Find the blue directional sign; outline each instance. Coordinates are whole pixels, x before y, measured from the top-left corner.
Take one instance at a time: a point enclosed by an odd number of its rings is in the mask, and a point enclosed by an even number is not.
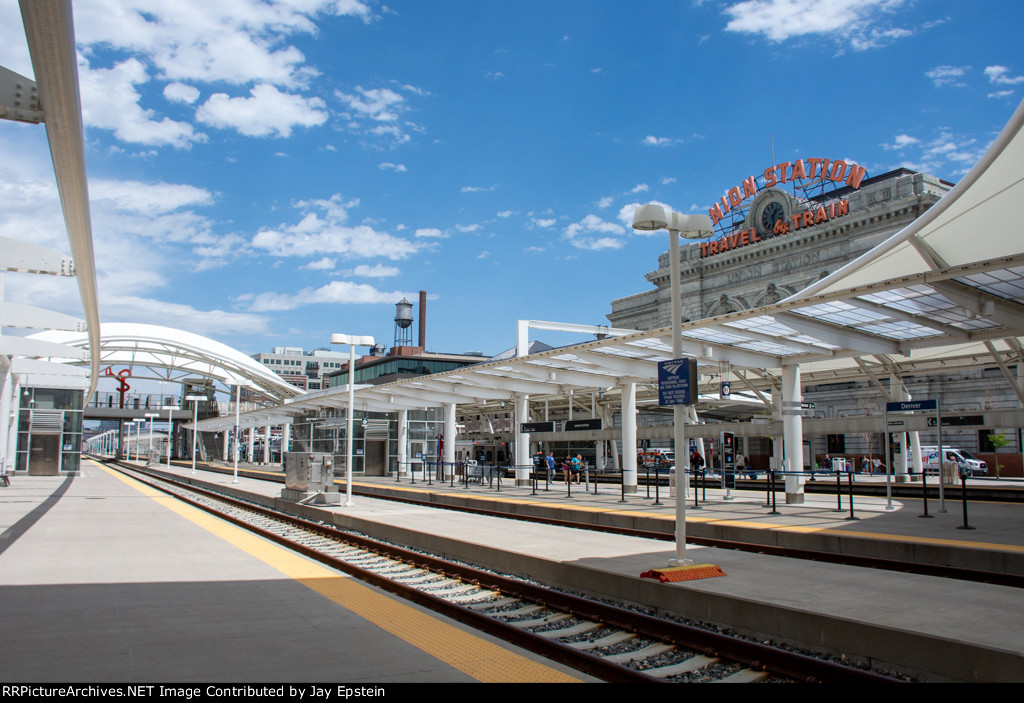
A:
[[[696,359],[690,358],[682,358],[658,363],[659,399],[659,405],[663,406],[678,405],[692,405],[696,401],[698,376]]]
[[[886,412],[929,410],[936,410],[938,407],[937,400],[922,400],[920,401],[906,401],[886,402]]]

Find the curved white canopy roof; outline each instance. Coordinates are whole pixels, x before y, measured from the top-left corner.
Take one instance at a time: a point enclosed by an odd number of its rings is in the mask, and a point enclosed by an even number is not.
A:
[[[979,161],[957,185],[933,207],[894,236],[832,274],[794,295],[791,299],[799,299],[868,285],[895,278],[969,265],[986,259],[1019,258],[1024,244],[1020,223],[1020,211],[1024,198],[1024,107],[1023,100],[1002,131]],[[1021,298],[1019,290],[1013,298]]]
[[[233,348],[212,339],[181,330],[155,325],[127,323],[102,323],[100,338],[100,366],[139,367],[168,370],[167,376],[153,377],[158,380],[180,380],[189,375],[196,375],[216,380],[226,385],[250,385],[251,389],[278,403],[302,392],[287,383],[260,363]],[[85,333],[51,330],[33,335],[29,338],[87,348],[90,341]],[[180,376],[171,377],[172,372],[177,372]]]

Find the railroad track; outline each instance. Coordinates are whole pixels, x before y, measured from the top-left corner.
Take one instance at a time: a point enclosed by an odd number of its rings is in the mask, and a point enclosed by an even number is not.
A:
[[[537,584],[428,555],[271,510],[109,461],[107,465],[181,500],[371,584],[505,640],[608,682],[737,682],[772,681],[820,682],[894,682],[893,678],[760,643],[748,641],[543,587]]]
[[[883,559],[877,557],[797,548],[698,536],[691,533],[686,537],[689,544],[791,558],[946,578],[1020,588],[1024,588],[1024,575],[957,567],[941,564]],[[440,508],[502,518],[519,520],[672,542],[675,538],[672,523],[667,524],[666,531],[652,531],[533,515],[526,515],[466,505],[450,505],[404,496],[381,495],[371,492],[364,492],[355,485],[353,493],[379,499],[432,508]],[[283,474],[246,471],[244,475],[261,480],[284,482]],[[204,470],[219,473],[231,473],[216,466],[202,465]]]

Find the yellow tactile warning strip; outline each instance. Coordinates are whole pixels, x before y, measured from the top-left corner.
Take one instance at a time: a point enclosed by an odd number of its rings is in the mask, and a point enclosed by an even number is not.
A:
[[[365,586],[355,580],[226,522],[100,465],[92,462],[96,466],[171,510],[374,624],[481,682],[490,683],[538,683],[579,682],[577,678],[520,655]]]

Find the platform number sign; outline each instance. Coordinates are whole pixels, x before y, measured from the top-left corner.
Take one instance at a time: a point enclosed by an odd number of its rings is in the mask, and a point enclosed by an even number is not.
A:
[[[658,363],[659,405],[663,406],[678,405],[691,405],[695,403],[697,396],[697,363],[695,358],[682,358]]]

